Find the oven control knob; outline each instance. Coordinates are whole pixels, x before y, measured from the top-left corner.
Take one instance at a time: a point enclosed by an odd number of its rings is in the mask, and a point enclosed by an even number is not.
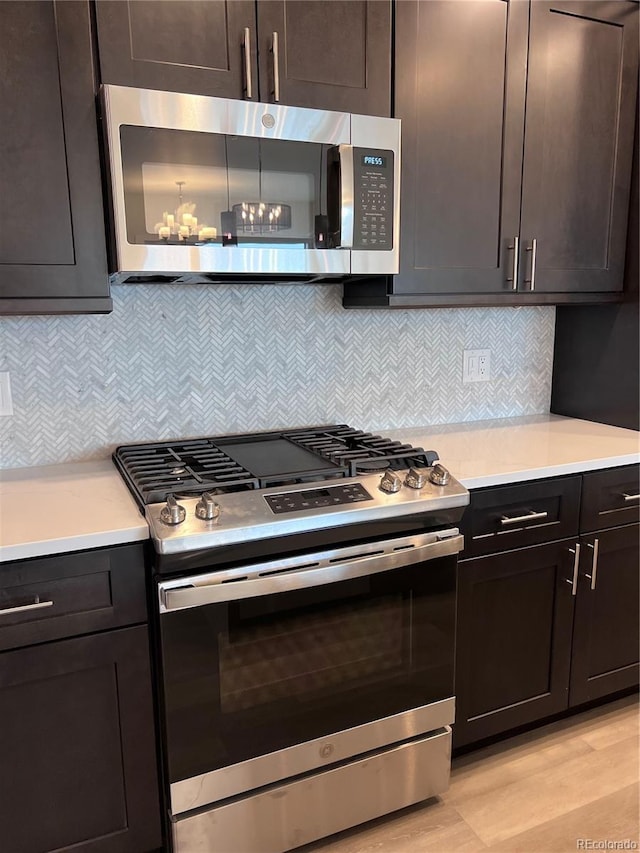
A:
[[[195,508],[195,515],[199,518],[205,520],[213,520],[218,518],[220,514],[220,506],[215,501],[212,495],[205,491],[201,496]]]
[[[429,477],[431,482],[439,486],[445,486],[449,482],[450,476],[448,470],[439,464],[435,464],[432,468]]]
[[[402,482],[400,477],[393,471],[386,471],[381,480],[379,487],[382,491],[389,493],[397,493],[402,488]]]
[[[186,516],[186,511],[184,507],[177,503],[173,495],[168,495],[166,505],[160,510],[160,517],[163,523],[170,525],[177,525],[183,522]]]
[[[414,490],[421,490],[426,484],[428,479],[426,474],[415,469],[411,467],[405,479],[405,485]]]

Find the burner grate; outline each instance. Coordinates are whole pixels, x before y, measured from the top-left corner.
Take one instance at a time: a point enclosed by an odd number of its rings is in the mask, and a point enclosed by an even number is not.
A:
[[[345,425],[314,430],[305,430],[293,433],[287,433],[286,437],[336,463],[348,466],[350,476],[356,476],[361,473],[369,473],[376,470],[431,467],[439,456],[433,451],[428,451],[391,439],[356,430]]]
[[[259,482],[252,474],[226,455],[208,439],[177,443],[124,446],[116,449],[114,459],[135,497],[143,505],[164,501],[169,494],[196,495],[207,491],[218,492],[259,488]]]

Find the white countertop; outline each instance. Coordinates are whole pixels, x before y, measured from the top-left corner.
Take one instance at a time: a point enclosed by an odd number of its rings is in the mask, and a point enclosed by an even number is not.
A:
[[[438,452],[441,461],[461,483],[471,489],[626,465],[640,462],[640,432],[552,415],[537,415],[524,417],[405,429],[378,431],[383,434]],[[136,504],[110,459],[100,461],[0,471],[0,562],[143,540],[148,538],[148,527]]]
[[[563,475],[631,464],[640,462],[640,432],[554,415],[530,416],[416,428],[380,431],[380,433],[437,452],[443,465],[464,485],[470,489]]]
[[[107,460],[30,468],[11,469],[0,471],[0,562],[132,542],[147,539],[149,535],[147,524],[111,460]]]

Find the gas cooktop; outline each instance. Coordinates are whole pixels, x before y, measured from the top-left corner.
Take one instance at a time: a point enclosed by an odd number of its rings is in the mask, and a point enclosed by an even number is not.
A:
[[[117,447],[113,458],[140,506],[164,501],[170,495],[177,497],[200,495],[205,492],[217,494],[355,476],[379,471],[431,467],[438,458],[437,453],[357,430],[345,425],[331,425],[292,430],[198,438],[162,443],[149,443]]]
[[[160,553],[176,553],[299,534],[358,523],[366,523],[467,505],[469,494],[439,463],[437,453],[341,425],[329,425],[289,430],[198,438],[117,447],[113,459],[148,521],[156,550]]]

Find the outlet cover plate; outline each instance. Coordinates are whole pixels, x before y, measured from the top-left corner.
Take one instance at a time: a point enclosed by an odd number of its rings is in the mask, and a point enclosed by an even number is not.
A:
[[[488,381],[491,379],[491,350],[487,349],[480,349],[476,350],[463,350],[463,383],[470,383]]]

